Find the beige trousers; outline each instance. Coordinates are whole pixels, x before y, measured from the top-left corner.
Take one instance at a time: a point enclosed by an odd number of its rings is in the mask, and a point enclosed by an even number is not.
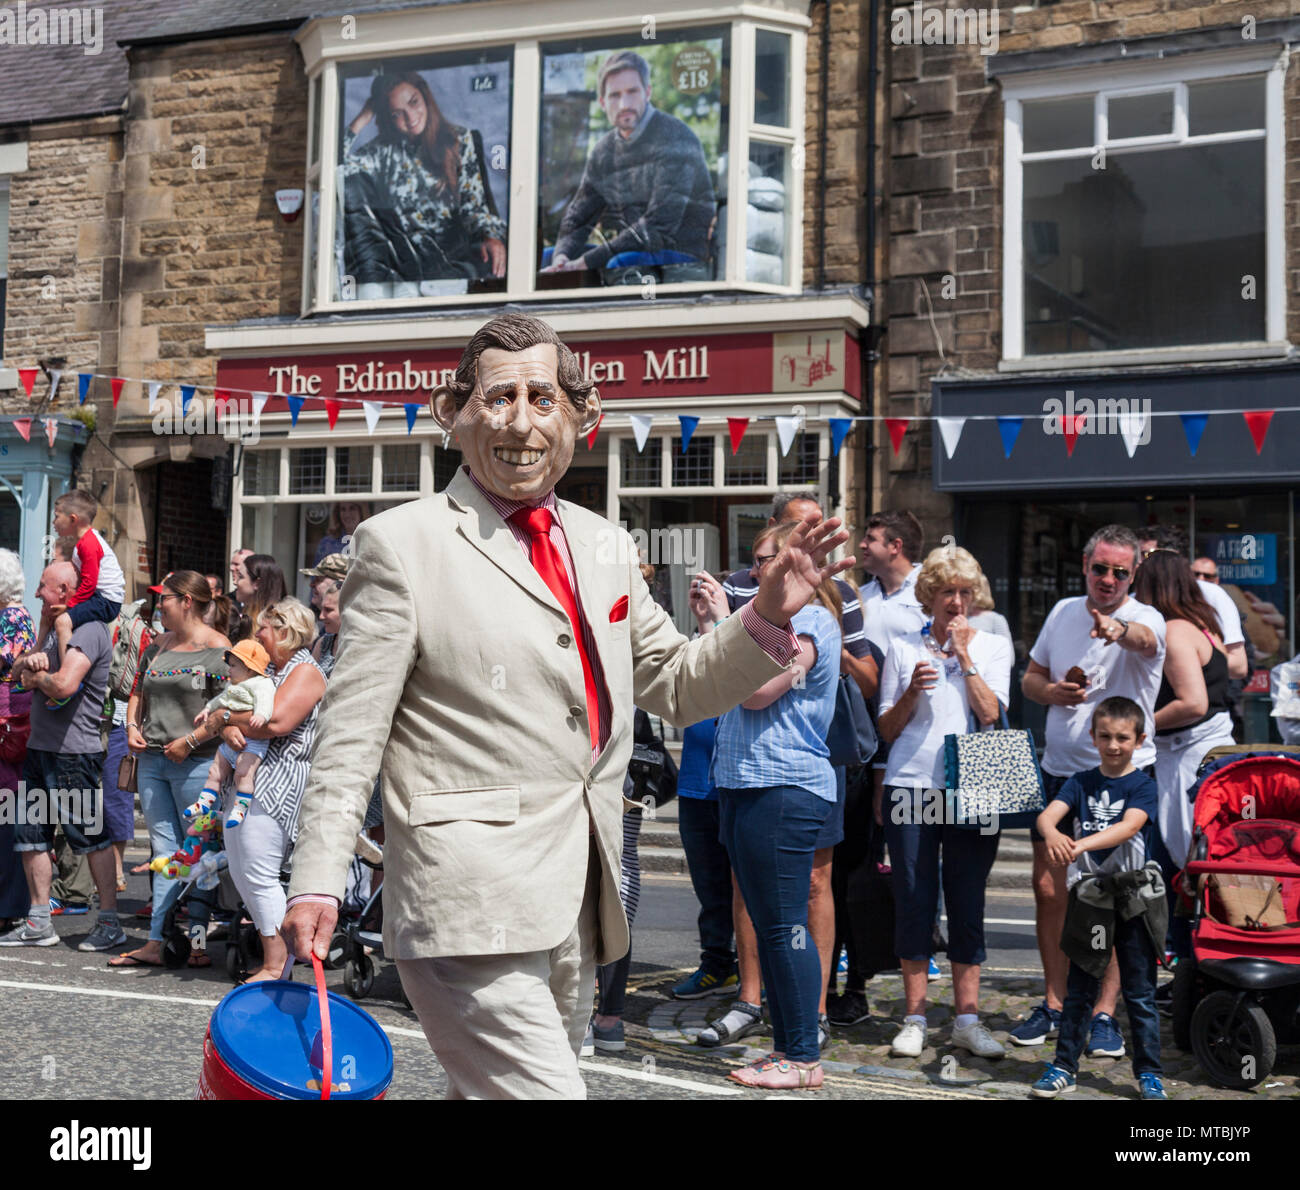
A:
[[[586,1090],[579,1071],[578,1055],[592,1011],[597,947],[600,864],[593,848],[589,854],[587,883],[579,917],[568,937],[552,950],[509,954],[396,961],[402,984],[437,1059],[448,1075],[447,1099],[586,1099]]]

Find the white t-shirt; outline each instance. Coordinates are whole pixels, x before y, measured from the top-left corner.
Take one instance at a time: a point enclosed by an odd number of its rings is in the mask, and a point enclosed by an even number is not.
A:
[[[1048,670],[1052,682],[1062,681],[1073,666],[1081,667],[1090,678],[1085,700],[1074,708],[1054,705],[1048,707],[1042,768],[1052,775],[1067,777],[1098,766],[1098,754],[1090,738],[1091,717],[1099,702],[1111,696],[1125,696],[1140,705],[1146,717],[1146,740],[1134,753],[1133,764],[1139,769],[1155,763],[1154,704],[1160,687],[1165,651],[1165,619],[1152,607],[1130,597],[1110,615],[1152,628],[1157,640],[1156,656],[1149,658],[1090,636],[1094,622],[1083,595],[1059,601],[1051,610],[1031,650],[1030,659]]]
[[[944,659],[944,678],[930,693],[920,692],[914,715],[890,746],[884,781],[886,785],[941,789],[945,787],[944,737],[948,734],[962,734],[969,730],[970,705],[960,663],[955,656]],[[924,643],[920,629],[895,638],[888,651],[880,683],[880,710],[882,714],[895,705],[909,688],[917,661],[935,658]],[[968,650],[973,665],[1004,707],[1008,701],[1013,651],[1011,643],[999,636],[977,630]]]
[[[1240,613],[1232,598],[1217,584],[1198,579],[1197,584],[1201,594],[1210,603],[1218,618],[1222,629],[1222,636],[1225,647],[1244,642],[1244,636]]]

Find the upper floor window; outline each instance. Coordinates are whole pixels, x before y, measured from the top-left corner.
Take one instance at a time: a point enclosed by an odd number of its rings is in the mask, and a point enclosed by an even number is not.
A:
[[[775,0],[772,22],[755,20],[751,6],[735,9],[745,19],[655,29],[629,10],[626,31],[592,35],[557,22],[549,35],[480,46],[482,21],[465,36],[402,13],[379,14],[394,35],[327,45],[318,63],[310,60],[305,310],[517,300],[533,296],[627,294],[627,287],[686,292],[729,286],[780,291],[800,285],[802,86],[805,17]],[[380,57],[359,52],[360,44],[409,45]],[[534,25],[546,19],[537,8],[528,8]]]
[[[1280,220],[1272,221],[1283,197],[1281,173],[1272,168],[1269,157],[1280,150],[1281,111],[1270,103],[1273,75],[1255,66],[1252,74],[1169,73],[1167,66],[1145,79],[1125,74],[1093,89],[1053,94],[1040,87],[1019,98],[1009,88],[1006,109],[1007,173],[1007,246],[1004,298],[1006,359],[1143,351],[1164,348],[1213,348],[1281,342],[1284,337]]]

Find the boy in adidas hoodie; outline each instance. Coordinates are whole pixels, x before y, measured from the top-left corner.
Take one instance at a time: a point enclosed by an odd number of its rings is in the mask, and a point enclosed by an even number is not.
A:
[[[1071,888],[1084,877],[1141,871],[1148,863],[1151,834],[1156,822],[1158,790],[1154,778],[1134,767],[1132,757],[1145,738],[1145,715],[1136,702],[1120,696],[1103,699],[1092,715],[1090,734],[1101,765],[1070,777],[1037,819],[1037,829],[1044,838],[1051,866],[1068,866],[1067,887]],[[1117,913],[1113,943],[1133,1036],[1133,1067],[1144,1099],[1166,1099],[1161,1082],[1159,1022],[1154,1000],[1158,958],[1142,917],[1123,921]],[[1088,1015],[1099,991],[1099,981],[1071,960],[1055,1058],[1031,1090],[1038,1097],[1050,1097],[1075,1089],[1078,1064],[1088,1034]]]

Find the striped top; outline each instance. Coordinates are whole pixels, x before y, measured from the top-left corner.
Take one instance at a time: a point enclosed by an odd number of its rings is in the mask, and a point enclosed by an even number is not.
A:
[[[299,825],[299,813],[308,775],[319,710],[319,700],[299,725],[286,735],[272,738],[255,776],[255,796],[258,803],[281,827],[290,845],[296,841]],[[277,689],[297,666],[307,664],[321,672],[307,648],[300,648],[290,659],[281,671],[272,676]]]
[[[719,719],[711,773],[712,783],[720,789],[743,789],[790,785],[805,789],[824,800],[835,802],[837,794],[836,776],[830,763],[826,738],[835,709],[841,647],[840,628],[833,615],[819,604],[811,604],[797,612],[790,622],[794,633],[812,638],[818,654],[802,685],[794,687],[768,706],[756,711],[737,706]]]

